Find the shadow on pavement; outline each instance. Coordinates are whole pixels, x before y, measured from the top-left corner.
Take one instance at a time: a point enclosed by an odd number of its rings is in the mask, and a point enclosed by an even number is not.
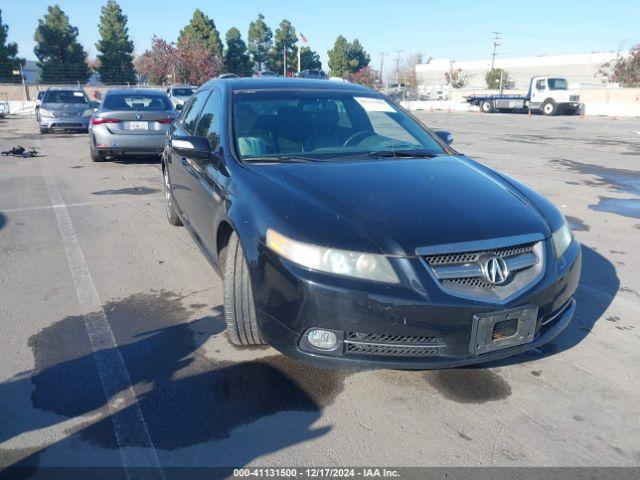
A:
[[[136,393],[137,401],[114,414],[126,419],[135,417],[135,406],[141,410],[152,441],[157,450],[174,450],[213,441],[228,440],[237,448],[213,452],[201,461],[205,464],[244,465],[255,458],[325,434],[331,427],[311,427],[320,418],[322,408],[331,402],[343,388],[345,374],[306,367],[277,354],[255,360],[235,363],[204,356],[196,351],[208,340],[221,334],[225,326],[221,308],[214,309],[213,314],[185,322],[190,312],[181,303],[182,298],[169,292],[136,295],[106,304],[104,308]],[[117,449],[116,437],[83,316],[69,316],[35,334],[28,343],[35,356],[35,369],[0,385],[0,411],[12,413],[0,418],[0,443],[30,431],[48,428],[63,420],[86,415],[86,425],[75,425],[62,440],[30,454],[13,463],[13,467],[34,467],[39,464],[40,456],[49,449],[72,448],[78,437],[104,449]],[[119,433],[119,446],[143,446],[135,436]]]
[[[5,215],[0,212],[0,229],[1,229],[6,225],[7,221],[7,219]]]

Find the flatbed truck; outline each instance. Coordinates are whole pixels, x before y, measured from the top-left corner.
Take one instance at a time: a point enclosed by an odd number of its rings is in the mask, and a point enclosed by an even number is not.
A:
[[[486,94],[470,95],[465,98],[467,103],[478,106],[481,112],[488,113],[499,111],[515,112],[520,111],[538,111],[546,115],[554,115],[561,113],[572,115],[580,112],[582,107],[579,94],[569,91],[566,79],[558,77],[534,77],[530,80],[528,94]]]

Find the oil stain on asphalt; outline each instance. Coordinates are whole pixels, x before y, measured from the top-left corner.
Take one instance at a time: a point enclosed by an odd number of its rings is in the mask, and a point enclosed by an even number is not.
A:
[[[497,374],[487,369],[470,368],[466,369],[458,368],[456,369],[437,370],[427,373],[427,381],[439,392],[446,398],[450,399],[459,403],[484,403],[504,399],[511,395],[511,387],[504,379]]]
[[[159,192],[161,191],[158,189],[146,187],[133,187],[129,188],[99,191],[93,192],[93,195],[146,195]]]
[[[596,165],[585,164],[566,159],[552,159],[551,163],[561,166],[577,173],[591,175],[599,177],[599,181],[591,182],[592,185],[601,185],[609,187],[619,193],[636,195],[640,197],[640,171],[613,168]],[[640,218],[640,198],[636,199],[623,199],[603,197],[601,196],[598,204],[588,206],[593,210],[610,213],[633,218]]]
[[[322,409],[331,404],[344,387],[346,373],[307,367],[278,354],[250,361],[235,363],[204,356],[196,351],[204,342],[223,333],[224,321],[221,308],[211,309],[199,318],[189,320],[196,312],[182,304],[185,297],[170,292],[156,292],[135,295],[104,304],[104,309],[126,365],[151,437],[156,448],[170,450],[230,437],[233,430],[256,422],[262,418],[286,412],[300,412],[281,424],[279,432],[264,431],[265,443],[255,455],[268,453],[270,435],[279,448],[325,434],[329,427],[311,427],[321,416]],[[101,412],[101,420],[81,428],[75,433],[88,442],[107,448],[117,448],[99,376],[88,340],[83,316],[69,316],[39,332],[28,341],[35,358],[35,369],[25,381],[32,382],[32,407],[66,417],[75,417],[90,413]],[[48,425],[35,425],[25,420],[25,425],[15,424],[13,430],[0,433],[0,442],[34,428],[43,428]],[[123,438],[120,444],[135,446],[134,440]]]

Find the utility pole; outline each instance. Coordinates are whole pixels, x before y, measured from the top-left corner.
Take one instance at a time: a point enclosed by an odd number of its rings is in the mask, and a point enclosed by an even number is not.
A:
[[[495,32],[494,30],[493,44],[492,42],[493,47],[491,65],[491,70],[495,69],[494,68],[494,65],[497,47],[501,45],[501,32]]]
[[[380,82],[383,83],[384,83],[383,78],[383,72],[384,58],[387,53],[386,52],[382,52],[378,55],[380,55],[380,61],[379,72]]]
[[[400,64],[400,56],[403,51],[401,50],[396,50],[397,57],[396,58],[396,84],[399,84]]]

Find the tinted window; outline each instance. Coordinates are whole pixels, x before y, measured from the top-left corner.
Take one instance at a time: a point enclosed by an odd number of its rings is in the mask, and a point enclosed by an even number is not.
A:
[[[536,85],[535,85],[537,90],[544,90],[545,88],[545,80],[538,80],[537,82],[536,80]]]
[[[220,113],[221,93],[217,90],[213,90],[207,101],[202,112],[196,131],[195,135],[207,137],[212,148],[219,144],[220,136],[220,123],[221,111]]]
[[[43,100],[43,103],[56,103],[77,104],[86,103],[88,102],[87,98],[84,93],[80,91],[66,90],[50,90],[47,91]]]
[[[238,152],[245,158],[295,154],[320,159],[335,159],[385,150],[426,150],[430,153],[439,154],[444,152],[438,141],[409,116],[383,98],[364,93],[342,92],[322,92],[310,91],[257,91],[237,92],[234,97],[234,134]]]
[[[194,134],[199,114],[204,104],[209,93],[209,91],[203,91],[192,97],[187,106],[184,110],[180,120],[181,125],[192,135]]]
[[[194,89],[188,88],[174,88],[172,91],[172,95],[175,96],[187,96],[187,97],[192,95],[194,91]]]
[[[102,108],[108,110],[131,111],[155,111],[172,110],[172,106],[167,97],[162,95],[128,94],[114,94],[107,95],[103,102]]]

